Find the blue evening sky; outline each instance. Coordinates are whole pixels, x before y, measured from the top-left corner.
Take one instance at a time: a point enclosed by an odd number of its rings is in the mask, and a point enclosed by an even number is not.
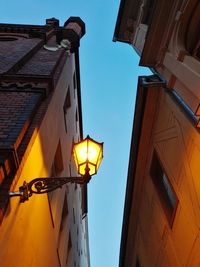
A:
[[[131,133],[132,129],[137,80],[139,75],[147,75],[149,71],[138,66],[138,57],[131,46],[121,43],[114,43],[112,41],[120,0],[61,0],[57,1],[53,0],[1,0],[1,23],[45,24],[45,18],[55,17],[60,20],[61,26],[69,16],[80,16],[86,24],[86,35],[81,39],[80,54],[81,80],[84,136],[88,134],[93,138],[104,143],[104,158],[98,174],[93,178],[88,186],[88,203],[89,233],[90,249],[91,267],[117,267],[118,263],[122,220],[129,154]]]

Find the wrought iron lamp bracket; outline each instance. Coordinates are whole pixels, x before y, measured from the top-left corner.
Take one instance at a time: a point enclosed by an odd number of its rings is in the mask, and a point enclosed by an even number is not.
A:
[[[10,197],[20,196],[20,201],[23,202],[27,201],[33,194],[40,194],[47,193],[53,191],[58,188],[60,188],[65,184],[69,183],[86,184],[90,181],[92,175],[96,174],[100,164],[103,157],[103,143],[99,143],[95,141],[88,136],[84,140],[73,144],[72,156],[73,156],[75,164],[77,168],[77,173],[81,176],[77,177],[60,177],[36,178],[28,182],[24,181],[23,185],[19,187],[19,192],[9,192]]]
[[[84,184],[88,183],[91,178],[88,174],[84,176],[76,177],[60,177],[40,178],[36,178],[32,180],[28,183],[24,181],[23,185],[19,187],[19,192],[11,192],[9,193],[10,197],[15,196],[20,196],[20,202],[24,202],[28,200],[33,194],[42,194],[47,193],[53,191],[58,188],[61,188],[64,184],[71,183]]]

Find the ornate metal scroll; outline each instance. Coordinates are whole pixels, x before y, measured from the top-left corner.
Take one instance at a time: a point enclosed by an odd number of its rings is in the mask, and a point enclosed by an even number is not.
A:
[[[19,192],[10,192],[10,196],[20,196],[21,203],[27,200],[34,194],[42,194],[47,193],[53,191],[58,188],[60,188],[65,184],[70,183],[74,183],[83,184],[88,182],[89,180],[90,179],[85,179],[85,177],[61,177],[55,178],[57,177],[53,177],[49,178],[38,178],[34,179],[28,183],[26,182],[24,182],[23,186],[20,186],[19,188]]]

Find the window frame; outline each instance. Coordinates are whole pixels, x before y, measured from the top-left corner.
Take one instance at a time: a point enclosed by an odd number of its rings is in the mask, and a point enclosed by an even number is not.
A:
[[[76,71],[74,71],[73,76],[73,83],[74,95],[74,99],[76,96],[77,82],[77,78]]]
[[[176,193],[167,173],[165,170],[156,150],[154,150],[152,155],[150,167],[150,176],[152,180],[154,185],[162,207],[165,214],[168,222],[171,228],[172,228],[179,201]],[[172,196],[175,201],[173,205],[173,203]],[[169,191],[170,188],[170,193]]]
[[[64,119],[65,125],[65,129],[66,133],[68,132],[67,125],[67,117],[66,119],[68,111],[71,106],[71,97],[70,90],[70,86],[68,86],[67,91],[67,92],[64,103],[63,107]]]

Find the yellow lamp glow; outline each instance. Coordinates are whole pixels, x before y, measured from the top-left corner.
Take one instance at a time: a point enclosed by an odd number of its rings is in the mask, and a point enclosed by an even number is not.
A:
[[[82,176],[76,177],[71,176],[67,177],[42,177],[36,178],[28,182],[24,181],[23,185],[19,187],[19,191],[9,192],[10,197],[20,196],[20,202],[24,202],[28,200],[33,194],[42,194],[54,191],[56,189],[61,187],[65,184],[69,183],[86,184],[90,181],[92,175],[96,174],[102,160],[103,156],[103,143],[99,143],[95,141],[88,136],[82,141],[74,144],[72,153],[78,172]]]
[[[78,143],[75,143],[73,147],[73,157],[79,174],[83,176],[87,175],[91,176],[95,174],[96,174],[102,160],[103,156],[103,143],[99,143],[95,141],[88,136],[84,139],[84,140]]]

